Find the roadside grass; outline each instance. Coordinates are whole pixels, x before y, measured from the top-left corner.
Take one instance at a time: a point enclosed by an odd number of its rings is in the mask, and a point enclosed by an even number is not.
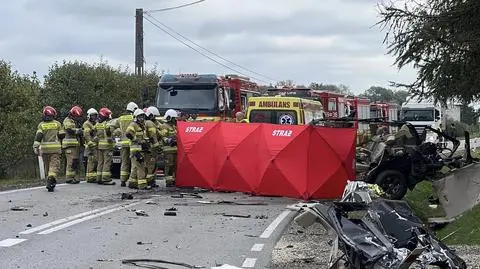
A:
[[[478,221],[480,218],[480,205],[478,205],[466,212],[460,217],[453,222],[440,229],[435,232],[438,238],[442,240],[445,243],[451,245],[480,245],[480,225],[478,225]],[[426,223],[429,218],[444,217],[445,213],[443,207],[440,205],[434,209],[430,208],[429,196],[435,196],[432,184],[427,181],[425,181],[418,184],[413,191],[409,191],[405,197],[405,199],[416,215]],[[476,150],[471,152],[474,158],[480,158],[480,150]]]
[[[480,225],[478,225],[478,221],[480,218],[480,205],[477,205],[470,210],[466,212],[460,217],[455,221],[449,224],[442,229],[436,232],[437,237],[447,244],[452,245],[480,245]]]
[[[416,187],[411,191],[409,191],[405,197],[405,199],[417,217],[419,217],[422,221],[426,222],[429,218],[440,217],[444,217],[445,213],[443,207],[440,205],[434,209],[429,207],[430,203],[428,198],[434,194],[433,187],[431,183],[427,181],[423,181],[416,185]]]
[[[41,186],[45,184],[44,182],[38,179],[31,178],[29,179],[0,179],[0,190],[6,190],[24,188],[39,186]]]

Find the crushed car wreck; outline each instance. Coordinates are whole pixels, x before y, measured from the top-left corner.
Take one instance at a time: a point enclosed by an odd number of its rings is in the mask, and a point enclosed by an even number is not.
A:
[[[465,263],[455,252],[433,236],[426,228],[418,217],[414,216],[406,202],[380,198],[380,192],[378,186],[358,181],[348,183],[341,200],[337,202],[316,203],[304,208],[304,212],[295,218],[296,222],[303,227],[307,227],[318,221],[330,232],[334,235],[328,268],[340,268],[353,269],[372,268],[407,269],[415,264],[417,268],[429,268],[429,266],[436,266],[443,269],[462,269],[467,268]]]

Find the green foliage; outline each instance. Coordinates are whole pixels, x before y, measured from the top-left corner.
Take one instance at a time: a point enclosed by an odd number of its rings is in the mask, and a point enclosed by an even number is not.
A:
[[[373,102],[392,102],[396,103],[400,105],[405,102],[408,96],[409,95],[407,91],[401,90],[396,90],[396,91],[382,87],[378,86],[372,86],[364,92],[361,96],[369,99]]]
[[[388,53],[396,57],[395,62],[400,69],[406,66],[414,66],[418,71],[416,80],[411,83],[393,83],[393,85],[405,87],[413,93],[428,97],[432,96],[440,101],[445,102],[453,98],[469,103],[480,98],[480,75],[480,39],[478,38],[480,29],[480,1],[476,0],[426,0],[421,3],[407,0],[401,1],[384,1],[380,6],[380,15],[381,19],[378,24],[386,31],[385,43],[388,47]]]
[[[425,222],[430,218],[439,217],[444,217],[445,213],[443,208],[440,204],[437,208],[433,209],[429,207],[429,197],[433,195],[434,191],[433,192],[433,187],[431,183],[427,181],[423,181],[416,185],[412,191],[409,191],[405,197],[405,199],[414,212],[414,214]]]
[[[28,157],[32,155],[32,148],[33,138],[36,128],[38,122],[37,118],[40,114],[39,112],[41,108],[38,103],[38,99],[40,90],[40,84],[36,76],[23,76],[12,70],[11,65],[0,60],[0,116],[0,151],[0,177],[13,171],[10,169]]]
[[[351,89],[347,86],[342,84],[338,85],[331,84],[327,84],[312,82],[309,86],[309,88],[314,89],[312,90],[326,91],[334,92],[344,94],[351,95],[352,93]]]
[[[153,105],[154,96],[159,78],[155,70],[146,73],[141,77],[135,75],[127,69],[113,68],[103,61],[97,64],[90,64],[76,61],[72,62],[55,63],[49,68],[49,72],[44,78],[44,84],[42,88],[36,76],[22,76],[12,70],[11,66],[4,62],[0,61],[0,112],[1,116],[0,121],[0,153],[0,176],[12,176],[19,175],[15,170],[25,170],[26,164],[34,172],[32,147],[36,127],[41,118],[41,111],[43,106],[50,105],[57,109],[57,120],[62,121],[73,105],[81,105],[85,112],[90,106],[98,109],[104,106],[109,107],[116,117],[123,112],[127,103],[133,101],[140,105]],[[143,104],[142,99],[150,100],[150,104]],[[143,95],[143,89],[147,89],[147,95]]]
[[[106,63],[90,64],[76,61],[74,62],[64,62],[61,65],[56,63],[50,67],[49,72],[45,77],[44,88],[42,89],[41,100],[42,105],[50,105],[54,106],[61,117],[65,117],[72,105],[79,105],[86,110],[91,107],[98,109],[105,106],[111,109],[115,116],[119,114],[125,110],[125,105],[132,100],[140,106],[142,105],[142,89],[147,88],[149,92],[148,100],[153,100],[156,87],[159,77],[155,71],[148,72],[142,77],[136,76],[127,70],[123,70],[120,68],[114,69]]]

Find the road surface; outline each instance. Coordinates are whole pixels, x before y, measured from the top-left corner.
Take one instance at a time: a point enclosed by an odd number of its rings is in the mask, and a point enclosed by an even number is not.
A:
[[[96,184],[83,183],[76,185],[58,185],[54,193],[48,193],[44,187],[0,192],[0,268],[135,268],[135,266],[122,264],[122,259],[137,259],[142,258],[166,260],[210,268],[223,264],[227,264],[243,268],[264,268],[270,261],[272,248],[295,214],[285,208],[296,201],[284,198],[251,197],[241,193],[200,193],[201,198],[196,197],[172,198],[176,194],[164,190],[135,192],[118,186],[100,186]],[[205,201],[223,201],[263,203],[263,205],[206,204]],[[163,212],[172,207],[176,208],[177,216],[165,216]],[[134,199],[121,200],[122,192],[130,192]],[[250,215],[250,218],[224,216],[223,214]],[[135,210],[143,210],[149,216],[138,216]],[[155,264],[167,268],[181,268],[170,265]]]

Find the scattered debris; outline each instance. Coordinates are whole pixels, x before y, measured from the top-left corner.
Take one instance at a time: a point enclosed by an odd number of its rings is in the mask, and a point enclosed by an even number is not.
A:
[[[249,218],[252,216],[250,215],[233,214],[228,214],[225,213],[221,215],[227,217],[232,217],[245,218]]]
[[[182,195],[171,195],[171,198],[184,198],[184,196]]]
[[[189,204],[187,203],[175,203],[172,205],[177,206],[189,206]]]
[[[179,194],[173,195],[170,197],[175,198],[184,198],[189,197],[203,199],[203,197],[197,193],[181,193]]]
[[[145,242],[139,241],[138,240],[137,245],[142,245],[153,244],[150,242]]]
[[[159,203],[157,203],[152,201],[149,201],[145,202],[145,204],[150,205],[155,205]]]
[[[48,215],[48,212],[46,212],[42,215],[45,217],[49,216]]]
[[[262,215],[264,214],[255,216],[255,219],[268,219],[268,216],[266,215]]]
[[[135,210],[135,214],[138,216],[150,216],[143,210]]]
[[[11,200],[7,201],[10,203],[13,201]]]
[[[246,234],[243,236],[250,237],[257,237],[259,236],[255,235]]]
[[[244,202],[232,201],[223,200],[219,201],[207,201],[203,200],[201,201],[197,201],[198,203],[205,204],[222,204],[241,205],[268,205],[268,204],[262,201],[242,201]]]
[[[197,266],[181,262],[174,262],[165,260],[153,259],[125,259],[127,260],[122,260],[122,264],[128,264],[141,267],[150,268],[155,268],[151,265],[141,265],[136,263],[158,263],[175,265],[180,266],[187,268],[206,268],[203,266]]]
[[[115,260],[111,259],[97,259],[98,262],[112,262]]]
[[[177,211],[177,208],[173,207],[171,208],[165,210],[167,211]]]
[[[215,267],[210,268],[212,269],[242,269],[239,267],[234,266],[227,264],[223,264],[223,265]]]
[[[28,209],[24,207],[16,206],[17,207],[12,207],[11,210],[14,211],[28,211]]]
[[[121,199],[123,200],[128,199],[126,200],[131,200],[133,199],[133,195],[129,193],[122,193],[121,195]]]
[[[291,245],[287,245],[286,248],[293,248],[295,246]]]
[[[163,215],[168,216],[177,216],[177,213],[173,211],[167,211],[163,213],[165,214]]]
[[[30,228],[31,226],[32,228],[32,224],[27,224],[26,227]]]

